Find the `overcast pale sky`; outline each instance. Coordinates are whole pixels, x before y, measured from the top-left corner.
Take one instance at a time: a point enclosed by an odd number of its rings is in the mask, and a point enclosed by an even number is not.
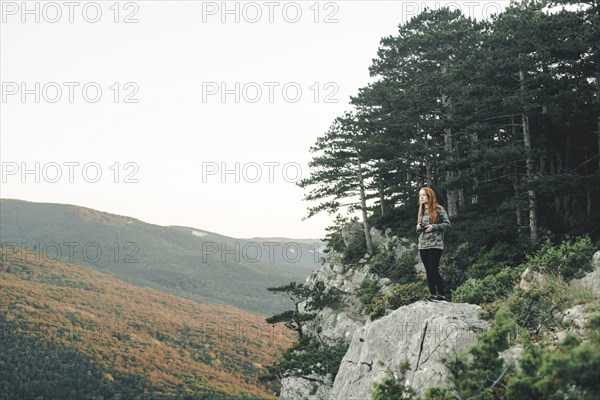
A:
[[[163,225],[186,225],[235,237],[260,237],[322,238],[333,217],[321,215],[302,222],[308,206],[295,182],[308,175],[309,148],[337,116],[350,109],[348,99],[370,81],[368,70],[382,37],[395,34],[398,25],[427,6],[434,9],[446,4],[478,19],[503,9],[507,1],[412,2],[408,1],[214,1],[55,1],[2,1],[0,36],[0,123],[1,197],[31,201],[75,204]]]

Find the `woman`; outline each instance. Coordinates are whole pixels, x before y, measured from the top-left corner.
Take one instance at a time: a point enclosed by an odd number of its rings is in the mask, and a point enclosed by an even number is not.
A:
[[[439,272],[439,265],[442,252],[444,247],[443,238],[443,232],[451,226],[446,210],[438,204],[435,194],[431,188],[424,187],[419,190],[419,208],[417,228],[419,234],[418,247],[420,256],[425,268],[430,294],[429,300],[440,300],[445,301],[444,287],[442,278]]]

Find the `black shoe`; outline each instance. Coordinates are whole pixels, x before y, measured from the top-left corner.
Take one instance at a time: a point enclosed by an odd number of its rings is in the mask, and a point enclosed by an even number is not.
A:
[[[436,295],[435,298],[436,300],[441,301],[446,301],[446,299],[444,295]]]
[[[433,300],[437,300],[437,295],[434,294],[430,294],[427,300],[431,301]]]

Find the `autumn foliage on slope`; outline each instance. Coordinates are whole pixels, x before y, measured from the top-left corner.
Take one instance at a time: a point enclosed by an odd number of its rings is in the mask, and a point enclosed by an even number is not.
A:
[[[264,323],[263,317],[253,315],[228,306],[202,305],[189,300],[130,285],[112,277],[78,265],[50,261],[30,252],[3,252],[0,265],[0,331],[3,347],[0,357],[0,391],[5,399],[37,398],[88,399],[192,399],[196,398],[235,399],[274,398],[268,389],[259,385],[258,378],[264,371],[263,365],[272,364],[275,356],[290,345],[286,329]]]

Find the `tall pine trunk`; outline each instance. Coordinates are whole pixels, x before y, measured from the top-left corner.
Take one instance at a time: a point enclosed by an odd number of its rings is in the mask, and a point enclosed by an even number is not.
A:
[[[458,193],[457,189],[447,189],[447,210],[449,217],[455,217],[458,213]],[[454,154],[454,146],[451,128],[444,128],[444,148],[448,155]],[[441,93],[441,104],[443,117],[447,119],[449,118],[448,108],[450,103],[449,96]],[[446,173],[446,182],[450,181],[457,175],[457,171],[453,170],[448,170]],[[442,74],[446,74],[448,69],[447,64],[441,67]]]
[[[527,153],[526,166],[526,175],[528,190],[529,212],[530,242],[536,242],[538,237],[537,209],[536,200],[536,192],[533,187],[534,177],[534,163],[531,152],[531,140],[529,122],[529,118],[523,104],[521,113],[522,125],[522,129],[524,141]],[[525,74],[523,70],[519,70],[519,75],[521,93],[525,91]]]
[[[592,198],[591,191],[589,185],[586,185],[586,215],[589,217],[591,214],[592,202]],[[588,160],[588,155],[587,146],[584,146],[584,156],[585,160]],[[588,164],[586,162],[585,167],[585,175],[588,176],[589,172],[588,168]]]
[[[515,211],[516,215],[517,231],[520,233],[523,228],[522,215],[521,198],[520,189],[519,191],[520,183],[520,179],[519,175],[518,166],[515,164],[514,169],[513,185],[515,194],[516,209]],[[516,122],[514,116],[511,116],[511,123],[512,137],[516,137]]]
[[[598,152],[599,158],[598,156],[599,170],[600,168],[600,63],[597,63],[596,66],[596,104],[597,102],[596,112],[598,113],[597,118],[597,129],[596,131],[598,143]]]
[[[521,202],[519,188],[519,180],[518,171],[515,165],[515,168],[513,180],[513,185],[515,194],[516,204],[516,211],[515,209],[517,226],[518,231],[520,231],[521,230],[523,226],[522,221],[522,217]]]
[[[364,181],[362,170],[362,163],[359,157],[358,160],[358,179],[360,195],[361,207],[362,216],[363,222],[363,226],[367,248],[368,254],[373,256],[373,246],[371,237],[370,233],[370,229],[367,217],[368,217],[367,211],[366,198],[365,190]]]
[[[458,213],[458,193],[457,189],[447,189],[447,210],[449,217],[455,217]],[[444,129],[445,149],[449,154],[453,150],[451,134],[451,129],[447,128],[448,129]],[[450,171],[450,170],[446,172],[446,178],[447,182],[453,179],[456,173],[455,171]]]
[[[379,173],[378,180],[378,187],[380,199],[380,209],[382,218],[385,214],[385,210],[384,201],[385,200],[384,193],[384,188],[383,177]]]

